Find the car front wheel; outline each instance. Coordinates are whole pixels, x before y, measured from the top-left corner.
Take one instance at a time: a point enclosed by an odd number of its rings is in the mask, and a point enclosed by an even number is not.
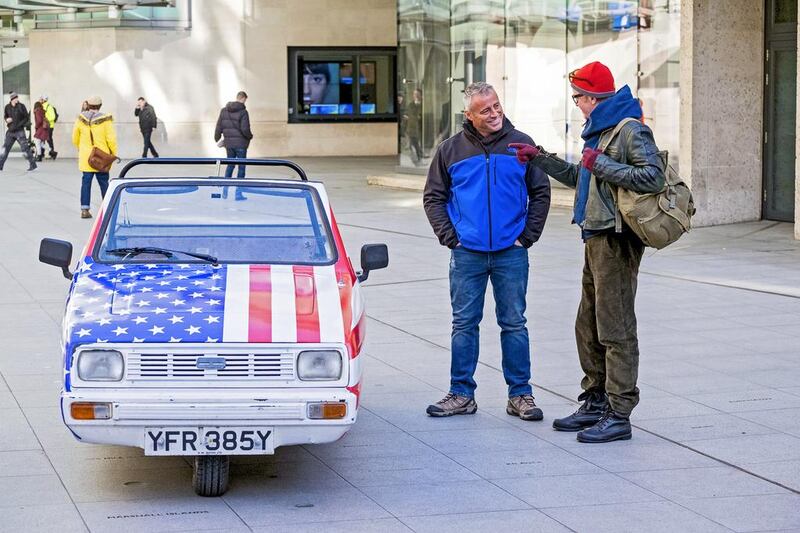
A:
[[[193,487],[196,493],[201,496],[211,497],[220,496],[225,493],[228,487],[230,468],[230,460],[229,456],[196,456],[194,462]]]

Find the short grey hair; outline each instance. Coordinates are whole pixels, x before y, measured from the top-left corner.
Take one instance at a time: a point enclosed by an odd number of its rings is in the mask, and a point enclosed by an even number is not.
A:
[[[496,92],[492,84],[482,81],[472,83],[465,88],[463,97],[464,109],[468,110],[473,95],[480,94],[486,94],[490,92]]]

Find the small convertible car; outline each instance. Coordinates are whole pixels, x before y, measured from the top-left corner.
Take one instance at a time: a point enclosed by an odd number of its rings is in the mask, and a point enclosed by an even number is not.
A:
[[[323,184],[307,180],[304,170],[289,160],[155,159],[131,161],[112,182],[75,271],[71,274],[72,244],[60,240],[42,239],[39,260],[60,267],[71,282],[63,324],[64,379],[60,406],[65,424],[79,441],[141,447],[146,455],[194,455],[193,489],[202,496],[218,496],[228,489],[230,455],[273,453],[278,446],[333,442],[341,437],[356,422],[361,380],[361,351],[365,333],[365,313],[361,285],[370,271],[389,265],[386,244],[368,244],[361,249],[361,271],[356,273],[348,257]],[[130,168],[140,165],[218,165],[227,163],[290,168],[302,179],[195,177],[127,177]]]

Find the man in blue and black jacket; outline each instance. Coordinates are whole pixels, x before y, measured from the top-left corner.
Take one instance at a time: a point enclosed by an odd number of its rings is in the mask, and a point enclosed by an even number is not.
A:
[[[535,405],[530,383],[531,371],[529,340],[525,315],[529,265],[527,249],[540,238],[546,220],[550,203],[550,184],[544,172],[533,166],[521,164],[507,147],[509,143],[531,143],[530,137],[516,130],[505,116],[497,95],[492,86],[483,81],[468,85],[464,92],[465,120],[462,131],[440,144],[430,167],[424,192],[424,208],[431,225],[441,244],[451,249],[450,274],[450,289],[453,314],[451,340],[451,381],[449,393],[440,401],[428,407],[427,414],[437,417],[475,413],[477,409],[474,394],[476,387],[474,376],[479,354],[479,324],[482,318],[487,282],[491,279],[498,323],[501,328],[502,365],[509,395],[507,413],[525,420],[542,420],[542,411]]]

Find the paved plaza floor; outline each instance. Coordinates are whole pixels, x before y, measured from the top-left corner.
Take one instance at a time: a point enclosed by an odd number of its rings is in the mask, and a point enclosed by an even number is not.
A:
[[[532,346],[534,395],[546,414],[543,422],[524,422],[505,414],[506,393],[492,299],[487,298],[482,329],[476,416],[429,419],[423,409],[446,393],[449,381],[449,338],[448,253],[434,238],[423,212],[420,193],[367,187],[366,175],[393,172],[393,158],[299,159],[313,178],[325,181],[354,264],[362,243],[386,242],[390,250],[390,268],[372,273],[365,286],[369,321],[362,409],[354,429],[336,444],[280,448],[274,456],[234,460],[231,488],[222,498],[200,498],[191,491],[191,468],[181,458],[145,457],[139,449],[81,444],[73,439],[60,420],[58,397],[61,382],[60,323],[68,283],[57,269],[37,263],[38,243],[44,235],[69,240],[80,250],[92,222],[78,218],[80,177],[75,161],[44,162],[38,171],[26,174],[23,160],[11,159],[0,174],[0,483],[0,531],[135,531],[452,532],[487,531],[556,532],[645,532],[800,531],[800,242],[793,241],[791,225],[766,221],[698,229],[665,251],[647,250],[642,265],[637,306],[641,344],[641,403],[633,413],[634,439],[603,445],[578,444],[574,434],[552,431],[551,421],[575,410],[581,374],[574,346],[573,322],[579,298],[582,246],[567,209],[552,209],[542,240],[532,247],[528,315]]]

